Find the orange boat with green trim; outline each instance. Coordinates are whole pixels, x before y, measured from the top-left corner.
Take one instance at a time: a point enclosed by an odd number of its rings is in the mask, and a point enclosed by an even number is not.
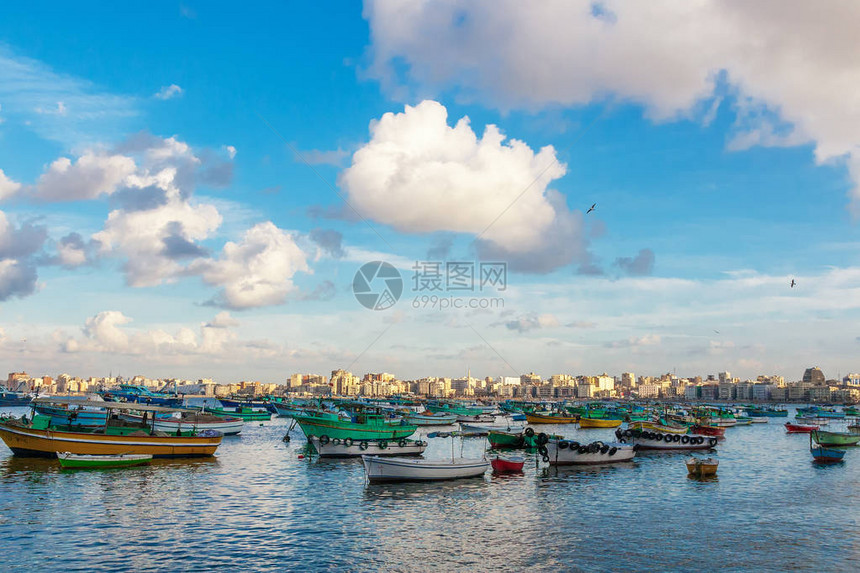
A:
[[[223,434],[216,431],[166,433],[150,428],[156,412],[172,412],[177,409],[133,403],[91,402],[74,401],[73,403],[105,408],[108,413],[106,425],[98,428],[69,431],[50,425],[50,417],[36,414],[29,418],[0,417],[0,439],[18,456],[56,457],[58,453],[67,452],[72,454],[93,455],[149,454],[155,457],[183,457],[212,456],[222,441]],[[111,415],[113,411],[138,411],[144,413],[144,422],[138,423],[125,421]],[[66,403],[70,401],[45,398],[33,400],[39,403]]]
[[[576,423],[578,416],[569,416],[557,413],[541,412],[526,412],[526,418],[527,422],[533,424],[569,424]]]

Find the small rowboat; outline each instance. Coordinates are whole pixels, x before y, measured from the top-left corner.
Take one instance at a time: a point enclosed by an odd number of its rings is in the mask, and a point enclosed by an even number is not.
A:
[[[697,477],[707,477],[716,475],[719,461],[713,458],[704,458],[690,457],[685,462],[689,475]]]
[[[580,418],[579,422],[579,426],[581,429],[592,428],[616,428],[622,424],[622,420],[600,419],[584,418]]]
[[[150,454],[129,454],[107,455],[82,455],[66,452],[56,454],[63,468],[98,468],[121,467],[128,467],[149,464],[153,456]]]
[[[495,473],[503,473],[522,472],[525,460],[522,456],[514,456],[504,457],[496,455],[495,458],[491,459],[491,465]]]
[[[482,475],[489,468],[490,464],[485,458],[471,459],[457,458],[435,461],[397,457],[393,458],[386,458],[364,455],[362,459],[365,467],[366,477],[369,482],[432,481],[477,477]]]
[[[567,424],[576,423],[577,419],[577,416],[570,416],[554,413],[548,413],[530,412],[525,415],[529,424]]]
[[[821,447],[815,447],[809,448],[812,454],[815,462],[824,463],[836,463],[842,461],[846,451],[837,449],[820,446]]]
[[[812,440],[822,446],[856,446],[860,440],[860,435],[846,432],[831,432],[819,430],[813,430],[810,434]]]
[[[811,432],[819,429],[819,425],[807,424],[796,424],[787,422],[784,424],[788,434],[789,433],[811,433]]]

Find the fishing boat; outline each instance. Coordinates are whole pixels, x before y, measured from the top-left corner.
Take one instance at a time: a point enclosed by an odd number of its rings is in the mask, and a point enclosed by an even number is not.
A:
[[[36,398],[32,404],[65,404],[72,403],[93,407],[104,407],[108,413],[105,426],[98,428],[84,428],[69,430],[50,426],[50,417],[36,414],[30,418],[0,417],[0,437],[15,455],[53,457],[62,452],[91,455],[148,454],[158,457],[188,457],[213,455],[223,439],[223,433],[208,430],[188,435],[172,436],[151,427],[155,414],[172,412],[176,409],[135,403],[99,402],[84,402],[77,400],[46,398]],[[121,419],[119,413],[132,411],[145,412],[144,423],[129,422]]]
[[[751,417],[751,423],[754,424],[767,424],[768,422],[768,418],[766,417]]]
[[[7,407],[14,407],[27,406],[31,400],[31,396],[25,393],[19,392],[14,392],[10,390],[0,389],[0,406]]]
[[[418,426],[449,425],[453,424],[457,422],[457,414],[435,413],[428,410],[420,413],[411,413],[406,416],[406,421],[410,424]]]
[[[490,462],[493,469],[494,473],[513,473],[522,472],[523,467],[525,462],[525,458],[521,456],[503,456],[497,455],[491,458]]]
[[[364,455],[389,456],[420,455],[425,451],[428,445],[427,441],[401,439],[396,441],[378,440],[354,440],[350,438],[342,439],[338,438],[330,439],[326,437],[311,436],[307,439],[321,457],[356,457]]]
[[[813,443],[813,437],[810,433],[810,451],[815,462],[822,463],[837,463],[842,461],[845,454],[845,450],[827,447],[820,444],[816,447]]]
[[[628,424],[628,429],[652,430],[667,433],[671,433],[684,434],[688,433],[689,429],[688,427],[680,424],[667,424],[650,421],[638,421]]]
[[[686,467],[689,475],[696,477],[708,477],[716,475],[718,467],[719,461],[713,458],[699,458],[692,456],[685,461]]]
[[[725,435],[726,427],[708,425],[700,424],[696,424],[690,428],[690,432],[694,434],[711,436],[722,437]]]
[[[130,402],[151,405],[156,405],[168,407],[180,407],[183,399],[175,395],[162,392],[155,392],[143,385],[131,384],[120,384],[118,387],[105,392],[100,393],[104,400],[111,401]]]
[[[84,407],[74,403],[64,404],[56,404],[40,403],[33,406],[34,411],[38,414],[50,417],[50,425],[70,429],[84,427],[103,427],[107,419],[107,411],[101,407]]]
[[[618,419],[607,419],[585,418],[580,418],[578,422],[581,429],[598,428],[616,428],[622,424],[622,420]]]
[[[271,420],[272,414],[266,408],[240,407],[210,407],[204,408],[204,412],[217,416],[227,418],[239,418],[246,421],[266,421]]]
[[[462,435],[473,436],[487,436],[492,431],[499,430],[511,433],[522,433],[526,427],[522,426],[491,426],[477,425],[461,423],[460,426]]]
[[[181,435],[182,433],[195,432],[206,430],[212,430],[220,432],[226,435],[238,435],[242,430],[246,421],[241,418],[216,415],[194,410],[181,410],[170,414],[164,413],[155,415],[155,419],[152,424],[155,429],[174,435]],[[143,422],[143,416],[139,414],[127,413],[122,415],[123,419],[135,422]]]
[[[636,445],[645,450],[694,450],[714,448],[718,442],[718,438],[714,436],[707,436],[692,434],[682,435],[649,431],[631,430],[630,436],[624,436],[621,430],[616,430],[616,437],[623,443],[628,443]]]
[[[527,422],[533,424],[569,424],[576,423],[578,419],[578,416],[568,416],[560,413],[550,412],[536,412],[526,412],[526,418]]]
[[[860,441],[860,435],[855,434],[848,432],[834,432],[818,430],[812,430],[810,434],[811,440],[822,446],[856,446]]]
[[[398,419],[392,424],[384,414],[369,411],[353,415],[317,410],[307,410],[302,414],[293,417],[307,437],[313,436],[344,439],[351,438],[355,441],[366,440],[397,440],[411,436],[417,430],[417,426],[408,424],[403,419]]]
[[[546,452],[545,457],[550,465],[591,465],[624,462],[632,460],[638,447],[618,442],[605,443],[600,441],[593,442],[589,444],[580,444],[579,442],[562,439],[551,439],[545,444]]]
[[[495,420],[495,416],[491,414],[482,413],[484,414],[470,415],[456,415],[456,421],[462,423],[493,423]]]
[[[787,433],[809,433],[819,429],[819,426],[814,424],[805,424],[786,422],[784,425],[786,429]]]
[[[106,455],[88,455],[74,454],[67,452],[57,453],[60,464],[63,468],[76,468],[80,469],[99,468],[129,467],[149,464],[152,460],[153,456],[150,454],[128,454]]]
[[[364,455],[362,459],[364,464],[367,480],[372,483],[383,482],[428,481],[434,481],[476,477],[483,475],[490,466],[490,462],[482,458],[454,458],[443,460],[434,460],[414,459],[399,457],[388,458],[384,457]]]

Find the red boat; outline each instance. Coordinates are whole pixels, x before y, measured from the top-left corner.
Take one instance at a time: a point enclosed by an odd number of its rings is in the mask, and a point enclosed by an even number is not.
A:
[[[524,458],[520,456],[515,456],[505,457],[497,456],[491,460],[491,465],[495,473],[500,473],[521,472],[525,462]]]
[[[787,422],[783,425],[785,425],[787,433],[809,433],[814,430],[818,430],[820,426],[808,424],[799,424]]]
[[[692,434],[713,436],[720,437],[724,437],[726,427],[713,426],[709,425],[694,425],[691,429]]]

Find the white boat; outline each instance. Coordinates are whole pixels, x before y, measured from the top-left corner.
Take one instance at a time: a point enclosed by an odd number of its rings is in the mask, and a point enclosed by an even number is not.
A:
[[[717,437],[712,436],[689,434],[680,435],[646,430],[641,432],[635,432],[629,437],[620,437],[620,432],[615,432],[620,442],[637,446],[643,450],[701,450],[715,447],[718,442]]]
[[[407,423],[420,426],[445,425],[450,425],[457,422],[457,415],[440,413],[435,414],[428,412],[421,413],[411,413],[406,416]]]
[[[752,424],[764,424],[768,423],[768,418],[766,417],[754,417],[750,420]]]
[[[477,425],[464,423],[460,423],[462,435],[475,436],[484,436],[488,435],[490,431],[502,431],[510,433],[522,433],[526,426],[512,426],[508,424],[504,425]]]
[[[495,415],[489,414],[480,414],[478,415],[456,415],[456,422],[467,423],[476,423],[480,424],[495,423]]]
[[[389,458],[366,455],[362,457],[368,482],[432,481],[476,477],[482,475],[490,466],[490,462],[482,458],[473,459],[457,458],[442,460],[434,460],[414,459],[397,457]]]
[[[245,423],[241,418],[217,416],[197,411],[182,410],[171,415],[157,415],[154,424],[154,429],[175,435],[179,432],[195,432],[205,430],[214,430],[226,435],[235,435],[240,433]],[[143,416],[127,413],[121,416],[125,419],[131,421],[142,422]]]
[[[567,440],[550,440],[545,446],[549,465],[589,465],[632,461],[638,448],[634,445],[617,442],[606,443],[600,442],[593,442],[589,444],[581,444],[575,441]]]
[[[398,441],[374,440],[353,440],[349,439],[343,440],[335,438],[322,445],[318,436],[311,436],[307,439],[313,446],[321,457],[356,457],[364,455],[389,456],[420,455],[426,450],[428,442],[420,440],[402,439]]]

